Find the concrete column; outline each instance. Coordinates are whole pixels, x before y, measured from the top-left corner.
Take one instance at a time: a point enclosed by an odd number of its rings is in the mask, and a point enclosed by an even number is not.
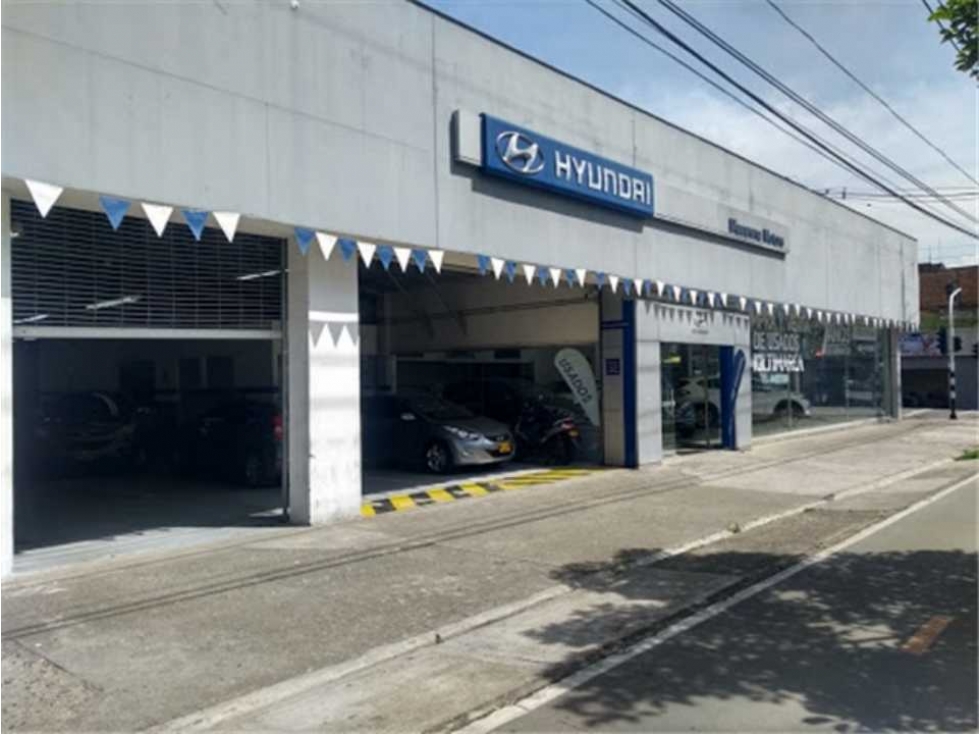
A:
[[[641,325],[637,323],[636,334],[636,411],[637,463],[641,465],[661,462],[663,457],[662,430],[661,342],[657,339],[652,339],[643,336]],[[641,319],[651,317],[647,310],[639,306],[637,310],[637,322]]]
[[[627,328],[623,317],[622,300],[603,289],[601,296],[601,311],[600,332],[602,388],[602,416],[604,451],[604,464],[612,466],[627,466],[627,413],[625,403],[627,392],[626,383],[634,374],[632,367],[626,364],[628,356],[625,344]]]
[[[888,329],[885,333],[885,337],[883,341],[884,352],[882,356],[884,385],[883,398],[883,410],[884,414],[900,420],[902,413],[902,394],[900,338],[900,331],[896,329]]]
[[[327,263],[314,243],[305,257],[291,238],[288,244],[287,312],[288,362],[288,490],[290,521],[297,524],[317,524],[358,514],[361,501],[360,384],[359,325],[357,257],[345,262],[337,250]]]
[[[13,508],[14,493],[13,484],[13,399],[12,360],[13,354],[12,327],[11,278],[10,195],[6,192],[2,192],[2,238],[0,242],[0,547],[0,576],[6,577],[12,569],[14,543]]]

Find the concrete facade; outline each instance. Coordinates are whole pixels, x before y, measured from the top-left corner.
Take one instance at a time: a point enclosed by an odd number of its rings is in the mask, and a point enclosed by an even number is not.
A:
[[[2,25],[4,232],[8,228],[7,196],[25,197],[25,177],[65,186],[64,201],[94,208],[96,194],[243,214],[240,230],[286,237],[298,225],[375,243],[442,249],[472,269],[476,253],[530,263],[613,273],[623,278],[653,278],[693,288],[899,321],[918,320],[916,244],[912,239],[413,3],[304,3],[294,10],[286,0],[230,4],[5,4]],[[323,259],[314,243],[307,257],[289,244],[286,342],[290,513],[294,522],[315,523],[355,514],[361,498],[357,260]],[[633,390],[620,375],[604,375],[605,456],[610,464],[639,464],[661,459],[659,343],[670,340],[748,346],[747,317],[706,311],[711,327],[701,335],[684,325],[700,311],[603,296],[598,336],[594,302],[552,309],[558,319],[573,311],[574,328],[600,342],[603,361],[618,359],[638,376]],[[457,109],[489,113],[644,171],[655,177],[656,217],[645,221],[491,178],[452,158],[451,119]],[[783,254],[751,246],[725,234],[731,217],[779,229],[788,239]],[[10,314],[5,285],[3,308],[3,436],[9,436]],[[750,403],[739,400],[738,435],[743,447],[750,443]],[[459,333],[455,341],[466,346],[494,341],[476,320],[470,336]],[[520,321],[521,344],[547,340]],[[9,494],[8,438],[4,438],[4,502]],[[609,326],[631,308],[630,329]],[[4,504],[4,548],[11,538]]]

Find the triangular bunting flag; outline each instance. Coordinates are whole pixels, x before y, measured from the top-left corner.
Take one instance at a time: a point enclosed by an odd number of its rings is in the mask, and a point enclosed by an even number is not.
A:
[[[699,294],[698,290],[694,289],[689,289],[689,293],[690,303],[693,305],[698,305],[698,300]]]
[[[388,245],[380,245],[377,250],[377,257],[385,271],[389,270],[390,266],[394,259],[394,252],[392,247]]]
[[[552,267],[548,269],[554,287],[557,287],[559,285],[562,273],[561,268]]]
[[[130,206],[130,201],[123,199],[102,195],[99,197],[100,203],[108,218],[113,230],[118,230]]]
[[[406,272],[408,268],[412,254],[410,248],[400,247],[394,247],[394,253],[402,272]]]
[[[656,280],[655,282],[657,294],[658,296],[662,297],[665,291],[666,286],[665,282],[660,280]]]
[[[577,282],[577,276],[575,270],[571,268],[566,268],[564,271],[564,277],[569,287],[574,287]]]
[[[311,229],[300,227],[295,227],[294,231],[297,243],[300,250],[303,255],[307,254],[311,243],[316,234]],[[186,211],[184,214],[186,219]]]
[[[653,287],[652,281],[647,279],[643,281],[642,288],[644,297],[648,297],[651,295]]]
[[[739,305],[741,310],[744,311],[746,308],[748,300],[746,297],[740,295],[739,300]]]
[[[347,238],[338,238],[337,243],[339,246],[343,260],[348,261],[353,258],[357,250],[357,244],[354,240]],[[397,253],[397,248],[395,248],[395,252]]]
[[[713,308],[714,304],[715,294],[709,291],[706,294],[706,304],[709,308]]]
[[[310,321],[308,326],[309,330],[309,335],[311,342],[311,346],[313,349],[317,348],[324,332],[326,328],[326,323],[321,321]]]
[[[534,275],[536,269],[534,265],[524,264],[522,267],[525,278],[528,285],[532,284]]]
[[[488,256],[482,255],[477,255],[477,263],[479,274],[485,276],[490,267],[491,260]]]
[[[141,205],[147,218],[151,224],[158,237],[162,237],[173,211],[173,207],[169,206],[151,204],[143,202]]]
[[[429,250],[428,255],[436,272],[440,274],[445,252],[442,250]]]
[[[200,242],[208,215],[208,211],[193,209],[182,209],[181,211],[184,218],[196,241]],[[308,240],[306,246],[308,250]],[[302,251],[305,255],[305,250]]]
[[[547,270],[543,267],[538,267],[536,272],[536,276],[539,283],[542,286],[546,285],[547,279]]]
[[[491,258],[491,265],[494,276],[498,281],[501,276],[505,264],[505,260],[498,258]]]
[[[675,285],[671,287],[674,299],[676,302],[680,302],[682,295],[682,287]]]
[[[217,212],[212,213],[226,237],[229,243],[233,242],[240,219],[241,214],[234,212],[229,212],[225,211]]]
[[[504,266],[504,272],[506,275],[510,284],[513,283],[516,276],[517,268],[517,264],[512,261],[507,261]]]
[[[337,237],[323,232],[316,232],[316,238],[324,260],[328,261],[330,258],[337,241]]]
[[[598,289],[601,290],[606,282],[606,274],[603,272],[595,272],[595,278]]]
[[[32,180],[24,180],[27,186],[34,202],[42,218],[45,218],[63,191],[63,187]]]
[[[773,302],[768,302],[766,305],[769,315],[774,315],[775,305]]]
[[[424,272],[428,257],[427,251],[423,249],[417,248],[412,251],[412,260],[420,272]]]
[[[619,282],[620,278],[616,275],[609,275],[608,278],[611,292],[614,293],[616,292]]]
[[[719,297],[722,307],[726,308],[727,306],[728,298],[728,294],[726,293],[721,293]]]
[[[370,268],[375,253],[377,249],[376,244],[361,241],[357,243],[357,247],[364,265],[368,268]]]
[[[585,285],[587,274],[587,269],[579,268],[574,270],[577,278],[578,284],[583,287]]]

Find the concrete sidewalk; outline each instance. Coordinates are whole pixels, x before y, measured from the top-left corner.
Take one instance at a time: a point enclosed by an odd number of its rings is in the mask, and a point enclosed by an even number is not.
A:
[[[253,541],[88,567],[15,581],[3,587],[3,717],[7,729],[138,730],[204,711],[221,716],[192,715],[178,723],[274,728],[421,729],[444,723],[549,676],[630,632],[628,625],[565,624],[582,610],[617,604],[614,588],[632,590],[622,598],[643,611],[627,615],[637,631],[748,573],[729,558],[694,561],[680,567],[635,565],[661,551],[838,493],[892,479],[891,485],[839,503],[840,512],[800,514],[778,524],[778,553],[791,554],[934,491],[975,467],[950,463],[919,477],[892,480],[957,455],[977,439],[974,418],[953,424],[937,415],[766,445],[745,454],[722,452],[677,458],[649,471],[606,471],[597,476],[316,529],[268,529]],[[426,699],[418,718],[386,718],[403,696],[405,711],[420,709],[416,659],[437,653]],[[476,680],[475,697],[442,699],[439,686]],[[724,542],[766,544],[772,534],[743,533]],[[545,630],[560,619],[560,640],[550,639]],[[322,702],[312,710],[306,694]],[[445,642],[434,646],[437,629]]]

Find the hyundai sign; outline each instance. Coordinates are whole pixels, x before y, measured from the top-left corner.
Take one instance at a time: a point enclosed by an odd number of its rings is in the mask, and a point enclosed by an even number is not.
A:
[[[653,216],[653,177],[649,174],[540,135],[534,132],[483,113],[482,118],[482,167],[486,172],[531,186],[621,211],[634,216],[649,218]]]

